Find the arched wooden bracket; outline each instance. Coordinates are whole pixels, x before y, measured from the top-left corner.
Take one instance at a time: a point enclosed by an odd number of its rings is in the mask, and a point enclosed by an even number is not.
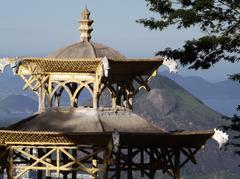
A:
[[[20,75],[20,76],[23,80],[25,83],[24,88],[23,86],[23,90],[27,90],[25,89],[29,88],[33,91],[37,91],[42,85],[48,81],[49,77],[49,75],[33,75],[29,76],[25,75]]]
[[[138,85],[136,89],[133,94],[135,95],[142,89],[146,89],[144,90],[150,91],[151,89],[149,85],[148,84],[153,78],[154,77],[157,75],[157,70],[156,70],[152,72],[151,75],[144,79],[144,77],[140,76],[136,76],[132,79],[136,82],[137,82]]]

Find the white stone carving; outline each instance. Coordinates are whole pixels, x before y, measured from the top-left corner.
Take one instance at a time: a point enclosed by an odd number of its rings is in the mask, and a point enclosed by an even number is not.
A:
[[[12,70],[14,75],[17,74],[19,67],[21,63],[22,59],[18,57],[14,58],[0,58],[0,73],[4,73],[5,68],[9,65],[11,66]]]
[[[212,139],[216,140],[217,141],[219,145],[219,149],[221,149],[228,141],[229,136],[228,135],[227,133],[220,131],[222,130],[214,129],[214,133],[215,132],[213,136],[212,135]]]
[[[0,73],[4,73],[5,68],[9,65],[10,65],[9,60],[8,62],[8,58],[0,58]]]
[[[107,77],[108,77],[108,70],[110,69],[109,62],[107,58],[108,57],[104,57],[102,60],[104,72],[104,76]]]
[[[120,136],[119,132],[115,129],[112,134],[113,145],[113,149],[116,153],[118,151],[120,144]]]
[[[169,69],[170,73],[177,73],[178,71],[178,67],[179,69],[178,64],[174,59],[170,58],[169,58],[166,56],[163,57],[164,61],[163,59],[163,65],[167,66]]]
[[[21,59],[18,57],[17,56],[13,62],[12,60],[11,67],[13,71],[13,73],[15,76],[18,72],[20,64],[21,66],[22,59]]]
[[[0,58],[0,73],[4,73],[5,68],[9,65],[11,66],[14,76],[18,71],[19,67],[21,63],[21,59],[18,57],[14,58]]]

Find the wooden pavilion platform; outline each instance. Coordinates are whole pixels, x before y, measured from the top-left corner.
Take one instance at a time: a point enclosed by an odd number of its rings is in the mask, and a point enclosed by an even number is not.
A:
[[[95,178],[120,178],[124,176],[131,179],[137,173],[142,176],[146,176],[150,178],[154,178],[156,172],[160,170],[177,179],[180,177],[180,169],[189,161],[196,163],[195,154],[204,146],[206,141],[214,135],[214,131],[175,132],[171,133],[131,133],[117,132],[83,133],[42,132],[36,131],[20,131],[0,130],[0,160],[1,170],[7,169],[8,173],[8,178],[16,179],[20,178],[30,171],[35,171],[36,178],[41,178],[45,177],[49,178],[53,177],[72,178],[77,178],[81,175],[86,174]]]

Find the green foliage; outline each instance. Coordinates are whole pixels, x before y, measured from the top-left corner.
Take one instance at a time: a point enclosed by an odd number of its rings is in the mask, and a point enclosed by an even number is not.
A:
[[[234,81],[238,81],[240,84],[240,73],[236,74],[234,74],[229,76],[231,80],[232,79]]]
[[[225,130],[231,130],[229,131],[233,132],[232,140],[229,143],[229,145],[231,145],[235,147],[235,153],[238,155],[240,155],[240,117],[239,115],[235,115],[232,117],[225,117],[225,119],[229,120],[231,122],[230,125],[226,126],[224,126]]]
[[[233,117],[226,117],[224,118],[230,121],[230,125],[223,127],[226,129],[224,130],[229,130],[233,132],[233,136],[231,142],[229,144],[235,147],[235,153],[238,155],[240,155],[240,115],[235,114]],[[232,80],[240,83],[240,73],[236,74],[230,75],[230,79],[232,79]],[[240,111],[240,105],[238,105],[237,110],[238,111]]]
[[[177,29],[189,28],[197,25],[205,35],[199,38],[186,41],[182,48],[176,49],[167,48],[164,50],[158,52],[157,55],[165,55],[180,60],[182,65],[187,65],[191,68],[197,69],[201,68],[206,69],[221,60],[225,60],[231,62],[236,62],[240,60],[239,53],[240,55],[240,0],[168,0],[146,0],[149,10],[160,15],[160,19],[152,18],[154,17],[140,19],[136,21],[142,24],[146,27],[157,30],[162,30],[171,25],[177,25]]]

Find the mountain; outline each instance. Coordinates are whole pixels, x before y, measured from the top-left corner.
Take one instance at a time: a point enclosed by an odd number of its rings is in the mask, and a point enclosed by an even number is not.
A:
[[[0,110],[2,111],[11,112],[9,113],[15,112],[19,112],[26,113],[34,111],[36,111],[38,107],[38,102],[26,96],[20,95],[11,95],[2,100],[0,104]]]
[[[186,130],[205,129],[216,127],[223,124],[223,120],[221,118],[222,114],[216,112],[206,106],[198,99],[189,93],[189,92],[173,81],[163,76],[159,76],[150,82],[151,90],[150,92],[143,91],[139,93],[135,101],[134,107],[134,111],[141,114],[145,117],[158,123],[164,128],[170,130],[182,129]]]
[[[183,77],[177,74],[170,74],[167,72],[161,72],[161,74],[173,80],[192,94],[203,101],[206,105],[215,110],[221,113],[226,115],[231,116],[236,113],[236,108],[237,106],[240,102],[240,84],[232,81],[230,80],[225,80],[220,82],[214,83],[209,82],[205,80],[200,77],[195,76],[191,76]]]
[[[194,130],[213,129],[226,123],[222,118],[222,114],[214,111],[179,85],[172,80],[164,76],[158,76],[150,82],[151,90],[150,92],[143,91],[138,94],[134,102],[134,112],[147,119],[152,121],[161,127],[168,130]],[[213,141],[209,141],[204,152],[200,152],[197,156],[198,164],[196,167],[189,163],[184,169],[184,173],[187,174],[186,178],[191,178],[202,175],[207,176],[207,174],[212,175],[205,178],[210,178],[214,177],[218,178],[223,176],[237,178],[234,175],[240,174],[238,166],[238,161],[231,150],[225,151],[219,151],[217,144]]]
[[[19,120],[25,118],[29,116],[38,110],[38,102],[27,96],[19,95],[11,95],[0,101],[0,123],[1,127],[6,126]]]
[[[222,99],[236,98],[240,99],[240,95],[239,93],[240,89],[240,85],[237,83],[230,80],[226,80],[219,82],[213,83],[209,82],[202,78],[197,76],[188,76],[184,77],[177,74],[171,74],[167,72],[162,72],[161,75],[163,75],[173,80],[183,87],[189,91],[195,96],[201,99],[212,98],[224,98]]]

